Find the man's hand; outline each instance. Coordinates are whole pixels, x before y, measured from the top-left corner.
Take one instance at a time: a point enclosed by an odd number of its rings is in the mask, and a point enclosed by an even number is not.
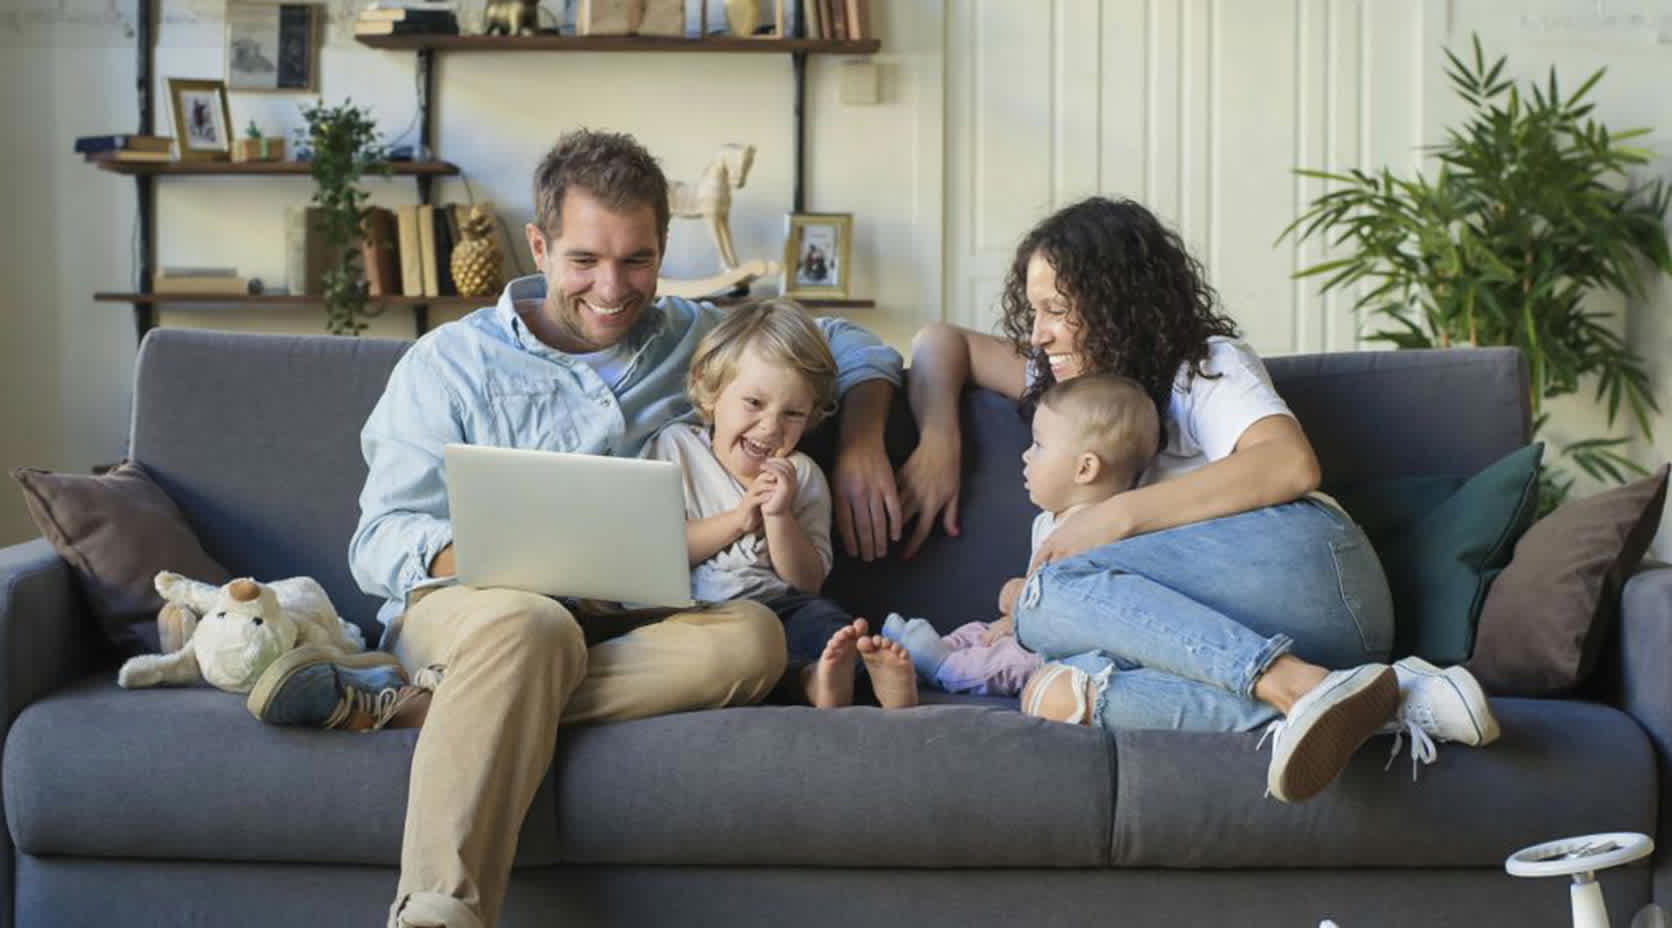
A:
[[[903,553],[904,558],[912,558],[930,534],[938,516],[947,535],[956,537],[959,533],[958,515],[961,463],[960,449],[937,442],[925,441],[920,443],[901,468],[899,474],[900,497],[904,519],[917,522]]]
[[[1014,635],[1014,620],[1012,616],[1006,615],[989,624],[988,628],[982,633],[981,639],[983,644],[990,646],[1006,637]]]
[[[456,575],[456,566],[453,543],[449,543],[439,552],[432,559],[428,567],[429,576],[433,578],[447,577]]]
[[[838,449],[833,470],[833,487],[836,524],[847,555],[870,561],[885,555],[890,541],[899,541],[902,523],[900,499],[886,454],[880,442],[848,442]]]
[[[774,517],[789,514],[797,492],[797,485],[794,465],[782,458],[771,458],[764,462],[763,469],[754,480],[754,487],[761,489],[764,494],[758,510],[763,516]]]

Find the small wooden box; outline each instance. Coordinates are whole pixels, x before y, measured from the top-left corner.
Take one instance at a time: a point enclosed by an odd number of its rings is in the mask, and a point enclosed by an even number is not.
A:
[[[285,157],[285,140],[281,137],[264,137],[260,138],[238,138],[233,141],[232,158],[233,162],[272,161],[282,161]]]

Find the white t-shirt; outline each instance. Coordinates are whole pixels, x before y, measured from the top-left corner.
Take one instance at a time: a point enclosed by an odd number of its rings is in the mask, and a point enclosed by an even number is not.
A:
[[[645,448],[645,457],[679,463],[684,473],[686,520],[707,518],[734,509],[744,496],[745,487],[727,471],[713,452],[709,429],[688,423],[675,423],[661,430]],[[694,600],[716,602],[742,598],[762,600],[793,592],[793,588],[775,572],[764,533],[756,532],[743,537],[692,569],[692,595]],[[804,453],[795,452],[786,459],[795,467],[797,490],[791,511],[815,548],[827,573],[833,564],[833,551],[830,536],[832,508],[827,480],[815,462]]]
[[[1221,376],[1195,376],[1193,365],[1182,365],[1169,398],[1164,427],[1166,439],[1160,453],[1142,475],[1141,487],[1176,477],[1228,456],[1249,426],[1270,415],[1294,416],[1276,391],[1261,359],[1245,342],[1216,335],[1208,340],[1208,355],[1202,365],[1203,373]]]

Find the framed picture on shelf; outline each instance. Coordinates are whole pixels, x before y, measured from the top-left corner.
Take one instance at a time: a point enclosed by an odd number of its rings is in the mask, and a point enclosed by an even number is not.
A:
[[[303,3],[266,3],[247,0],[227,0],[226,69],[228,90],[309,93],[315,89],[320,28],[319,7]]]
[[[180,160],[226,160],[231,156],[231,124],[227,99],[227,85],[224,81],[170,78],[168,84],[177,146]]]
[[[852,214],[798,213],[789,215],[784,257],[784,276],[783,295],[790,297],[821,297],[848,298],[851,276],[851,242]]]

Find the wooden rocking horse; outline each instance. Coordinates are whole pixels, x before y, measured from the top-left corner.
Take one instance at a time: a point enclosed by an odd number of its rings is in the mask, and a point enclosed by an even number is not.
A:
[[[729,144],[722,146],[696,183],[672,182],[669,190],[670,208],[672,217],[700,219],[706,224],[719,256],[722,272],[709,277],[692,279],[661,279],[658,283],[658,293],[689,298],[698,298],[745,288],[754,278],[775,275],[779,269],[776,262],[760,260],[739,263],[734,249],[729,228],[729,214],[732,190],[744,188],[754,157],[754,147],[749,145]]]

